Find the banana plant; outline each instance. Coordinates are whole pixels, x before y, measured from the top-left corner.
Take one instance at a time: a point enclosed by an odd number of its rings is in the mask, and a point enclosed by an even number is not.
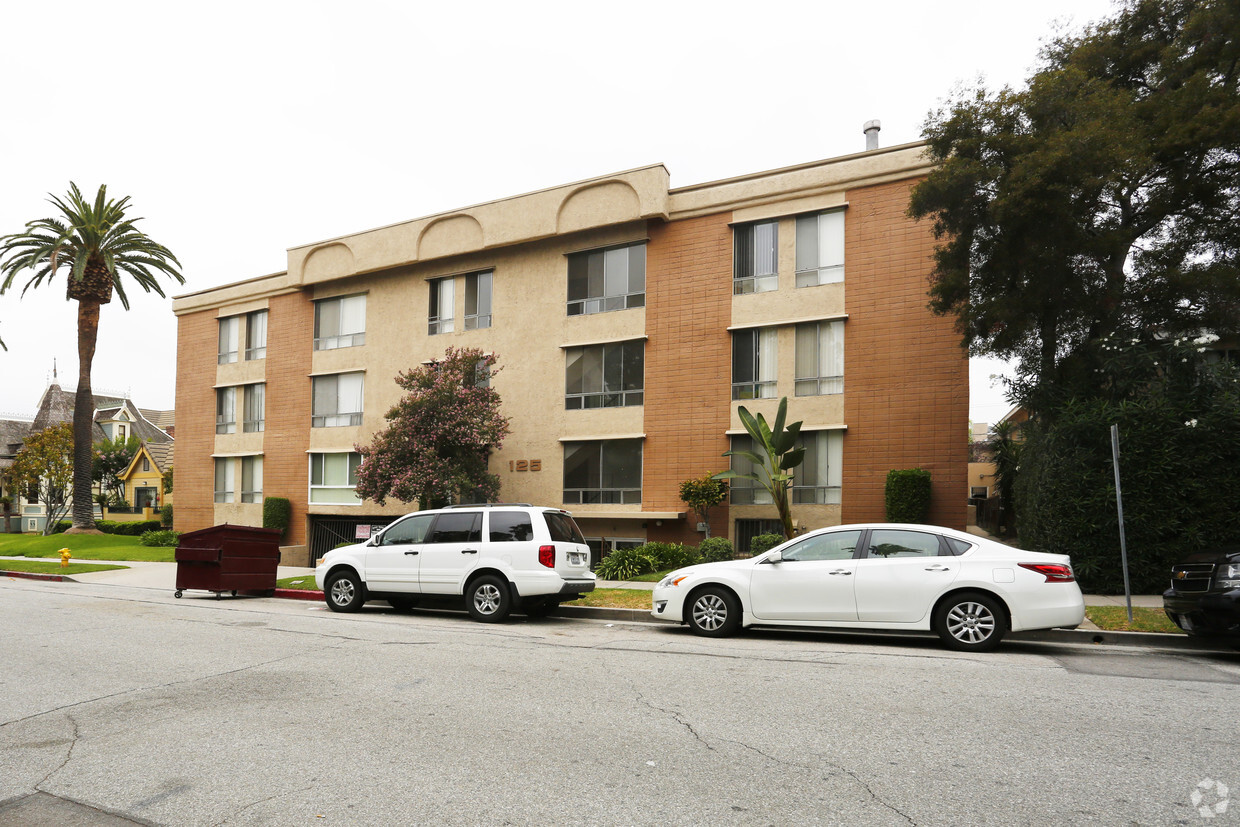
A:
[[[780,402],[774,424],[769,424],[760,412],[756,417],[743,406],[737,411],[741,422],[751,438],[756,451],[730,450],[724,453],[724,457],[739,456],[749,461],[755,470],[744,474],[731,470],[714,475],[714,480],[749,479],[756,481],[769,492],[778,511],[785,538],[791,538],[793,534],[789,492],[793,479],[793,470],[803,462],[806,448],[797,445],[802,424],[800,420],[785,427],[788,397],[783,397]]]

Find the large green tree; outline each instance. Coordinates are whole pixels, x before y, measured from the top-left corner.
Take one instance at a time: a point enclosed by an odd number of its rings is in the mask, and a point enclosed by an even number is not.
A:
[[[28,222],[24,232],[0,237],[0,294],[9,290],[20,273],[30,273],[21,293],[49,282],[62,271],[67,283],[66,298],[78,302],[77,333],[79,368],[73,419],[74,452],[72,498],[72,531],[95,531],[91,492],[94,401],[91,386],[91,370],[96,347],[101,306],[111,302],[114,291],[127,311],[130,307],[123,277],[127,276],[145,291],[165,295],[159,278],[162,274],[184,284],[175,255],[136,228],[139,218],[129,216],[130,198],[108,199],[105,186],[100,186],[94,202],[87,201],[73,182],[66,197],[48,196],[60,214]]]
[[[1025,89],[963,90],[928,118],[924,134],[936,169],[913,190],[909,214],[931,220],[938,243],[930,290],[932,310],[958,317],[958,328],[972,352],[1017,360],[1016,399],[1037,410],[1048,387],[1086,392],[1098,383],[1101,341],[1114,336],[1182,335],[1205,329],[1224,334],[1240,326],[1240,7],[1234,0],[1127,0],[1112,18],[1049,43]]]
[[[103,440],[94,445],[93,452],[92,479],[100,484],[102,493],[122,493],[123,485],[118,477],[126,470],[141,447],[142,441],[136,436],[131,435],[126,437],[119,436]]]
[[[500,478],[487,470],[490,453],[499,448],[509,432],[508,419],[500,414],[500,396],[490,385],[490,377],[497,373],[495,356],[474,348],[449,348],[442,360],[400,373],[395,381],[406,393],[386,415],[388,426],[376,435],[370,445],[356,447],[363,459],[357,473],[356,495],[383,504],[389,496],[403,502],[418,501],[420,508],[436,508],[461,499],[491,501],[499,495]]]

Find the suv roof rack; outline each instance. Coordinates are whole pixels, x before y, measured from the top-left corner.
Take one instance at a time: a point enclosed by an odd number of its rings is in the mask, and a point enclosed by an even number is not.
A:
[[[511,502],[513,503],[466,503],[449,505],[445,507],[446,509],[467,508],[507,507],[533,507],[531,503]]]

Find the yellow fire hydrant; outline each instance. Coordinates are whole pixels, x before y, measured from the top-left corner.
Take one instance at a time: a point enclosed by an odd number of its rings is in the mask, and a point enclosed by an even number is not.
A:
[[[61,567],[68,567],[70,563],[71,553],[68,548],[62,548],[59,552],[61,559]]]

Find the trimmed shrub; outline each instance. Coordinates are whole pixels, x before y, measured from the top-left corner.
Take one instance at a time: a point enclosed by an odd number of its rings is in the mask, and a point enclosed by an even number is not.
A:
[[[147,531],[157,531],[161,529],[161,522],[157,520],[120,522],[114,521],[101,520],[96,522],[96,527],[104,533],[125,536],[140,536]]]
[[[888,472],[885,491],[886,521],[898,523],[924,523],[929,513],[931,494],[931,474],[927,469],[915,468],[916,469],[892,470]]]
[[[139,538],[139,543],[144,546],[163,547],[176,547],[179,543],[180,533],[172,530],[157,530],[144,532]]]
[[[733,545],[729,539],[724,537],[712,537],[704,540],[700,543],[697,550],[703,562],[715,562],[735,559],[735,551]]]
[[[57,534],[65,532],[72,525],[71,521],[66,521],[62,520],[57,522],[53,528],[52,534]]]
[[[263,504],[263,527],[278,529],[283,537],[291,521],[292,508],[291,503],[287,498],[279,497],[264,497]]]
[[[702,562],[701,556],[695,548],[676,543],[648,542],[639,549],[654,562],[654,571],[680,568]]]
[[[165,504],[161,509],[161,525],[166,528],[171,528],[173,525],[173,504]]]
[[[754,555],[760,554],[784,542],[785,538],[780,534],[771,533],[756,535],[751,539],[750,548],[750,553]]]
[[[634,548],[624,548],[614,550],[600,561],[596,569],[596,573],[599,578],[607,580],[629,580],[640,575],[656,571],[656,562],[643,551],[645,545]]]

